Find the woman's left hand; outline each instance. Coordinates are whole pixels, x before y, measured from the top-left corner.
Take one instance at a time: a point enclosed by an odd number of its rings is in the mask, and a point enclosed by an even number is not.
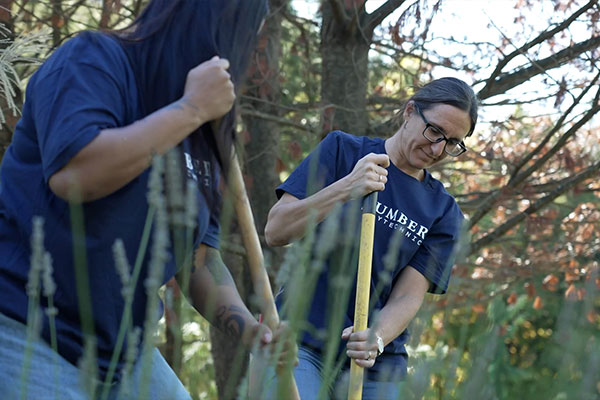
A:
[[[378,349],[376,341],[376,334],[371,328],[361,331],[353,332],[353,325],[344,329],[342,332],[341,338],[348,341],[346,347],[347,349],[346,354],[356,362],[360,366],[364,368],[371,368],[375,363],[376,358],[378,354]]]
[[[281,321],[279,326],[273,331],[274,334],[272,343],[270,344],[272,353],[277,357],[277,361],[276,368],[278,373],[283,370],[297,366],[298,362],[297,353],[298,351],[294,334],[287,321]]]
[[[297,347],[294,334],[286,321],[281,321],[280,325],[273,331],[265,324],[256,322],[247,328],[242,337],[242,341],[249,350],[256,349],[269,352],[272,356],[276,357],[274,361],[278,371],[284,369],[296,366],[298,364],[297,353]]]

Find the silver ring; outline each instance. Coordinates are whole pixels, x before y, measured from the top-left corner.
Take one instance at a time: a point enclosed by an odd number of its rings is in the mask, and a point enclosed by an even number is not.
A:
[[[384,176],[380,175],[379,176],[379,181],[382,181],[382,177]]]

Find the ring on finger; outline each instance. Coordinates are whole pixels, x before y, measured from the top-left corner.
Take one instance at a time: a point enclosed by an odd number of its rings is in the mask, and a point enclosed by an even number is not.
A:
[[[382,181],[383,177],[382,175],[378,175],[379,177],[379,181]]]

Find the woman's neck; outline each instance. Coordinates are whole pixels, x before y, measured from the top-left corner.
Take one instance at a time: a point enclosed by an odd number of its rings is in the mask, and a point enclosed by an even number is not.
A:
[[[385,150],[389,157],[391,162],[394,166],[408,175],[411,176],[420,181],[423,181],[425,177],[425,171],[422,169],[412,167],[409,163],[405,156],[401,152],[401,147],[399,142],[402,138],[401,136],[401,132],[399,131],[390,138],[386,139],[384,143]]]

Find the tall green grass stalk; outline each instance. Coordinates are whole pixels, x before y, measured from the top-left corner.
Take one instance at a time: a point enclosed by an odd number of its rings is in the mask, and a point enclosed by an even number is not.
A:
[[[169,214],[169,222],[172,233],[173,246],[178,273],[181,277],[182,294],[187,295],[194,258],[194,233],[197,223],[198,206],[197,199],[197,183],[190,179],[184,179],[183,172],[183,165],[180,152],[176,149],[171,149],[165,156],[166,163],[165,168],[165,178],[167,207]],[[173,299],[171,308],[177,316],[174,326],[168,326],[174,338],[174,349],[180,349],[182,344],[182,300],[180,295]],[[179,371],[181,363],[181,352],[175,351],[172,362],[175,370]]]
[[[131,318],[133,299],[133,293],[137,283],[148,244],[155,213],[155,209],[150,206],[146,219],[132,274],[130,278],[128,287],[124,289],[123,295],[125,298],[124,308],[115,345],[103,387],[103,391],[101,395],[101,399],[106,400],[109,395],[109,388],[112,381],[120,358],[125,337],[129,329],[131,322]]]
[[[45,311],[49,321],[50,343],[51,347],[54,351],[53,355],[54,371],[54,383],[53,387],[56,392],[59,384],[58,371],[58,363],[59,359],[55,317],[58,313],[57,309],[54,305],[54,294],[56,290],[56,285],[52,276],[53,271],[52,264],[52,258],[49,252],[44,251],[43,269],[42,273],[43,293],[47,300],[47,307]]]
[[[138,353],[138,349],[141,333],[141,328],[136,327],[128,332],[127,348],[125,355],[125,361],[122,372],[122,377],[118,392],[118,399],[125,399],[131,397],[130,389],[132,385],[131,377],[133,373],[133,368],[135,364]]]
[[[31,362],[34,343],[39,338],[39,334],[42,326],[42,316],[39,301],[40,296],[41,276],[44,269],[44,232],[43,228],[44,220],[40,217],[33,217],[32,221],[31,254],[30,269],[28,275],[28,282],[26,287],[28,299],[28,305],[26,335],[26,344],[24,358],[20,380],[20,387],[21,399],[27,398],[27,383]]]
[[[84,351],[83,356],[79,363],[82,376],[82,384],[92,400],[96,398],[96,390],[98,383],[98,378],[96,344],[97,344],[93,319],[87,258],[87,253],[83,205],[80,194],[75,189],[70,195],[69,207],[73,247],[74,270],[76,286],[76,290],[79,306],[79,318],[81,323],[84,345]]]
[[[151,256],[147,278],[144,283],[147,295],[146,315],[144,325],[141,359],[141,369],[138,399],[148,399],[150,374],[152,366],[152,355],[155,344],[155,333],[158,321],[159,301],[157,294],[162,282],[165,266],[168,261],[168,248],[170,244],[169,233],[169,225],[167,209],[167,203],[165,198],[162,177],[165,169],[163,156],[156,156],[154,160],[149,184],[150,188],[148,196],[148,203],[156,209]]]

